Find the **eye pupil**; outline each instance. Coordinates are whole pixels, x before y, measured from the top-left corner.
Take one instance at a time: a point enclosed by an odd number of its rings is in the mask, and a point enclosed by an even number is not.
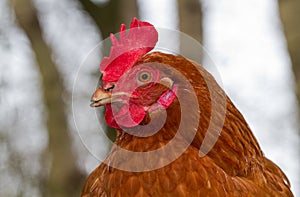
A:
[[[137,80],[140,82],[145,83],[149,83],[147,82],[151,81],[152,77],[151,73],[147,71],[142,71],[138,73],[137,76]]]
[[[142,74],[141,78],[143,79],[141,80],[147,80],[148,78],[148,74]]]

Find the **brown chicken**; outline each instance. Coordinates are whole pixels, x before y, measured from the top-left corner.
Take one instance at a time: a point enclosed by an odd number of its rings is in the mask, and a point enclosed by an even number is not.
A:
[[[108,125],[117,129],[118,135],[110,153],[104,162],[89,175],[82,190],[81,197],[120,196],[283,196],[292,196],[288,179],[278,166],[264,156],[255,138],[243,117],[214,79],[203,67],[194,62],[183,57],[159,52],[149,53],[154,47],[158,39],[158,34],[156,30],[151,24],[133,19],[129,32],[125,32],[126,26],[122,24],[118,40],[111,34],[112,45],[110,56],[103,59],[100,66],[102,77],[100,86],[93,95],[91,107],[106,106],[105,118]]]

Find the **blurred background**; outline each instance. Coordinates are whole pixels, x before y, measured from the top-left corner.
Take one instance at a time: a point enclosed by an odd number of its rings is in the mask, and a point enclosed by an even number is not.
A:
[[[78,196],[85,178],[100,162],[88,151],[80,140],[73,118],[72,105],[72,90],[77,71],[91,49],[112,32],[118,32],[120,23],[129,24],[133,16],[148,21],[158,27],[182,31],[202,43],[217,67],[226,92],[245,117],[256,136],[266,156],[279,165],[290,179],[295,196],[300,196],[300,138],[299,125],[300,73],[300,27],[298,21],[300,17],[300,0],[201,0],[126,0],[62,0],[58,1],[46,0],[0,0],[0,7],[0,174],[0,197],[30,197],[49,196],[53,197]],[[85,71],[78,90],[84,95],[91,95],[93,91],[86,91],[94,88],[99,76],[99,59],[95,58],[94,62],[89,62],[94,68]],[[90,119],[83,110],[81,116],[81,125],[86,125],[87,130],[94,130],[90,125]],[[110,149],[104,141],[93,141],[102,147],[100,151],[106,152]],[[82,105],[89,106],[89,100],[83,100]]]

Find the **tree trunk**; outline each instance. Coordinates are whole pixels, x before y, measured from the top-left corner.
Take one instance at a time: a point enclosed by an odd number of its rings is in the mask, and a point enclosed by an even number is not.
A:
[[[291,60],[296,83],[296,93],[298,100],[298,106],[300,106],[300,28],[299,24],[300,14],[300,0],[279,0],[279,8],[281,19],[283,24],[284,30],[286,37],[288,48]],[[300,107],[298,111],[300,112]]]
[[[197,41],[202,44],[202,12],[201,5],[199,0],[178,0],[179,24],[179,30],[191,37]],[[181,37],[180,42],[180,48],[181,54],[186,56],[195,60],[199,59],[199,55],[203,55],[201,51],[196,51],[192,48],[191,47],[189,42],[183,37]]]
[[[96,4],[89,0],[79,0],[83,7],[83,8],[90,16],[93,19],[102,35],[103,40],[108,37],[110,33],[118,33],[121,23],[125,23],[128,26],[133,17],[138,17],[138,8],[136,0],[110,0],[107,4],[101,5]],[[106,125],[106,133],[108,137],[111,141],[115,141],[116,133],[115,129],[111,128]],[[110,50],[104,52],[104,54],[108,54]]]
[[[102,34],[102,38],[104,39],[108,37],[110,33],[117,33],[119,32],[119,28],[121,23],[129,23],[133,17],[138,17],[138,10],[136,0],[111,0],[107,3],[103,4],[96,4],[89,0],[79,0],[79,1],[83,7],[83,8],[91,17],[94,21],[101,32]]]
[[[65,110],[65,105],[62,99],[62,96],[65,92],[60,74],[51,58],[51,51],[43,39],[41,29],[36,12],[31,0],[13,0],[13,7],[15,11],[17,20],[29,39],[36,58],[37,65],[42,79],[43,94],[45,105],[47,121],[47,126],[49,137],[49,144],[46,153],[50,161],[45,162],[44,163],[50,162],[50,170],[49,175],[46,174],[43,183],[44,196],[58,197],[75,196],[79,196],[80,190],[80,186],[82,182],[82,176],[76,166],[76,159],[71,149],[71,142]],[[49,171],[46,168],[45,172]]]

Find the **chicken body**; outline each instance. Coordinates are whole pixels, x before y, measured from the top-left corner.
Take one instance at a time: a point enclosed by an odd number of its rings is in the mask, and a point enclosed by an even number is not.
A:
[[[205,69],[193,62],[182,57],[158,52],[143,55],[134,65],[144,64],[151,62],[167,65],[177,70],[187,78],[193,87],[197,97],[200,110],[199,124],[194,138],[185,151],[172,162],[158,169],[140,172],[131,172],[115,168],[108,165],[118,161],[118,166],[126,166],[131,165],[146,166],[161,162],[165,158],[151,158],[156,161],[137,161],[133,158],[118,159],[120,148],[136,152],[150,152],[165,146],[173,139],[177,132],[181,116],[180,102],[176,99],[167,109],[167,117],[164,125],[156,134],[146,137],[138,137],[118,129],[118,136],[112,149],[105,162],[93,171],[86,181],[82,193],[81,197],[120,196],[235,196],[293,196],[290,190],[289,181],[281,170],[271,161],[265,158],[255,138],[243,117],[213,78]],[[216,129],[221,129],[221,133],[211,134],[210,140],[217,138],[216,142],[208,153],[201,156],[199,154],[200,148],[210,125]],[[178,85],[178,95],[185,98],[186,92],[180,88],[180,81],[173,79]],[[222,108],[223,103],[210,97],[219,97],[225,99],[225,108]],[[213,104],[217,106],[217,113],[212,117],[212,108]],[[190,106],[191,115],[199,113],[194,107]],[[179,136],[184,144],[188,141],[184,136]],[[159,109],[155,113],[154,118],[161,115]],[[186,132],[190,132],[190,128],[186,127]],[[226,115],[223,122],[222,114]],[[208,87],[208,83],[214,87]],[[173,156],[171,151],[168,155]],[[188,121],[196,121],[192,119]]]

